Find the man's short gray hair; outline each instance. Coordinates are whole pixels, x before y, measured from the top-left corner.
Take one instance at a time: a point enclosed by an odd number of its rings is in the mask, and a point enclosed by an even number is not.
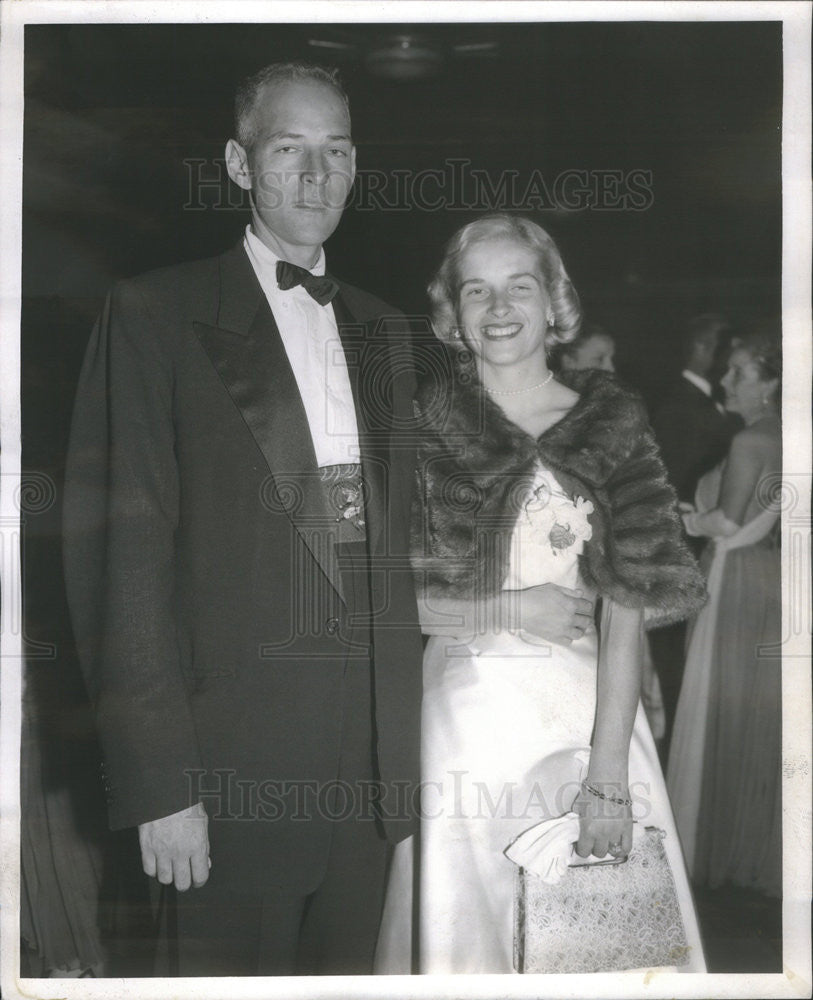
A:
[[[349,117],[350,111],[349,100],[340,79],[338,70],[302,62],[271,63],[239,84],[235,97],[235,137],[245,150],[249,150],[256,138],[256,130],[254,113],[260,93],[266,85],[283,82],[304,81],[314,81],[330,87],[344,103]]]

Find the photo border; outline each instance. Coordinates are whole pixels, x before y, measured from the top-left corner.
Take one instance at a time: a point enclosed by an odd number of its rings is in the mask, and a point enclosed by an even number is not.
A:
[[[271,997],[496,997],[788,997],[811,996],[810,914],[811,856],[811,710],[809,633],[793,634],[791,616],[810,608],[810,579],[808,574],[796,608],[783,605],[783,721],[783,855],[785,876],[783,910],[784,974],[730,974],[606,973],[581,976],[322,977],[130,979],[19,979],[19,766],[22,635],[13,625],[22,616],[19,545],[20,427],[20,285],[23,77],[22,40],[25,23],[200,23],[275,22],[350,23],[506,21],[783,21],[785,65],[782,152],[783,251],[782,284],[784,354],[789,360],[783,380],[784,475],[797,468],[808,481],[793,510],[783,510],[783,596],[790,594],[790,535],[806,530],[809,557],[811,438],[810,413],[811,357],[811,195],[810,4],[786,2],[524,2],[346,2],[269,3],[245,0],[229,3],[141,0],[16,0],[1,7],[0,64],[0,400],[0,522],[3,527],[2,667],[0,685],[0,761],[3,777],[0,793],[0,930],[3,994],[9,997]]]

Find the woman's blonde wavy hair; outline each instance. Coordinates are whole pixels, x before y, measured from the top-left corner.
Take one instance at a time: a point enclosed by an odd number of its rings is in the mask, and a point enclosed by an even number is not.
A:
[[[539,226],[527,218],[494,212],[466,225],[453,235],[445,247],[442,262],[427,289],[432,309],[432,323],[435,335],[444,342],[453,344],[455,331],[460,329],[457,307],[460,281],[458,267],[462,254],[475,243],[501,237],[511,239],[535,253],[554,315],[554,325],[547,330],[545,340],[546,350],[552,349],[555,345],[569,343],[577,337],[581,329],[582,311],[578,296],[568,276],[557,247],[550,235]]]

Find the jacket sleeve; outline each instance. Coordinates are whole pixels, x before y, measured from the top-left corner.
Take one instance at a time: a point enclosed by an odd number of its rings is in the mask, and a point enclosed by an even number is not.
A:
[[[172,410],[173,368],[158,326],[134,284],[123,282],[113,290],[91,336],[78,386],[66,472],[63,533],[67,592],[81,666],[94,708],[104,760],[103,768],[111,828],[118,829],[166,816],[190,805],[189,771],[201,766],[187,690],[181,673],[174,596],[175,532],[178,526],[179,494]]]
[[[670,484],[642,403],[637,397],[629,400],[631,421],[624,424],[630,445],[606,482],[607,522],[601,545],[603,551],[590,560],[590,570],[600,591],[623,605],[644,608],[647,627],[655,627],[684,619],[696,613],[706,600],[705,581],[684,540],[675,491]]]

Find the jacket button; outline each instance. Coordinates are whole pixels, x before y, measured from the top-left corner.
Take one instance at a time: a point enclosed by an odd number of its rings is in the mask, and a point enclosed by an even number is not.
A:
[[[326,629],[329,635],[334,635],[338,632],[340,625],[339,619],[333,617],[326,620]]]

